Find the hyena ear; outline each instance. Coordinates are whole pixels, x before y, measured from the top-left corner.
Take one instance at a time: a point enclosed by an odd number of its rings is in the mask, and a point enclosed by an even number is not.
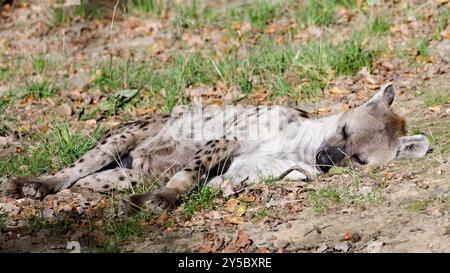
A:
[[[395,89],[392,83],[388,83],[384,84],[376,94],[365,104],[366,106],[373,105],[379,105],[381,104],[385,106],[390,107],[392,104],[394,100],[395,96]]]
[[[396,157],[395,159],[400,159],[415,158],[424,156],[427,152],[429,147],[429,142],[426,136],[422,135],[415,135],[413,136],[408,136],[400,137],[399,142],[397,146]]]

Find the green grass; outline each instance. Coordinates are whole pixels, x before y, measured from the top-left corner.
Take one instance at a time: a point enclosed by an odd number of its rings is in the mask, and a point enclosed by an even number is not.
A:
[[[268,0],[260,0],[252,2],[254,3],[245,9],[245,16],[249,21],[253,27],[259,28],[263,28],[267,26],[272,20],[280,15],[281,11],[281,6],[280,2],[275,2]]]
[[[430,199],[426,199],[422,200],[416,200],[411,202],[408,206],[409,209],[416,212],[422,212],[426,211],[428,207],[432,204],[433,201]]]
[[[100,19],[104,16],[102,12],[98,5],[94,3],[89,3],[85,0],[81,0],[81,4],[80,5],[65,7],[57,7],[53,10],[52,15],[50,19],[52,26],[58,26],[68,24],[72,22],[75,17],[80,17],[87,20],[96,19]],[[65,1],[57,1],[57,3],[62,3]]]
[[[261,208],[263,209],[260,209],[255,212],[251,213],[250,218],[253,222],[256,222],[268,216],[269,214],[268,210],[265,208]]]
[[[304,26],[312,25],[323,26],[329,26],[333,24],[336,20],[335,14],[336,10],[339,6],[350,8],[355,7],[356,5],[354,0],[331,0],[327,1],[315,0],[308,0],[306,7],[298,7],[298,21]]]
[[[351,75],[359,71],[361,68],[366,67],[370,70],[373,62],[378,52],[366,48],[364,44],[364,35],[361,33],[354,33],[347,39],[334,44],[330,42],[326,42],[322,44],[314,41],[307,44],[300,48],[296,54],[295,64],[299,66],[298,72],[298,76],[305,81],[300,85],[299,92],[303,95],[300,97],[311,97],[324,88],[334,77],[342,75]]]
[[[419,56],[428,57],[429,57],[429,49],[428,51],[429,41],[425,38],[419,40],[417,47],[418,47],[418,52]]]
[[[24,88],[19,92],[21,92],[23,96],[30,96],[36,99],[41,99],[53,96],[59,91],[59,87],[54,84],[48,80],[44,79],[40,80],[33,80],[27,81]]]
[[[104,130],[100,126],[89,136],[84,136],[78,131],[74,131],[67,122],[53,122],[52,127],[48,134],[41,136],[37,136],[38,142],[37,146],[32,146],[28,148],[28,153],[24,155],[17,154],[4,160],[0,166],[0,176],[9,175],[40,175],[52,171],[61,169],[63,167],[71,164],[95,145],[96,141],[102,134]]]
[[[217,198],[222,197],[220,191],[211,188],[203,185],[189,192],[189,193],[182,197],[182,206],[186,212],[190,215],[194,214],[194,212],[203,209],[210,209],[214,208],[213,200]]]
[[[159,15],[162,11],[164,8],[164,1],[158,0],[128,0],[127,2],[128,6],[128,10],[132,13],[138,14],[141,15]]]
[[[439,12],[437,22],[436,29],[434,33],[433,38],[436,40],[442,40],[441,33],[446,27],[448,23],[448,20],[450,16],[450,11],[447,9],[440,9]]]
[[[124,252],[121,246],[124,242],[129,240],[143,235],[144,231],[143,227],[139,223],[139,218],[135,217],[129,217],[131,218],[115,219],[110,220],[104,230],[105,234],[109,236],[103,241],[101,245],[100,252],[111,253],[115,253]]]
[[[379,34],[384,33],[389,31],[390,24],[386,17],[380,16],[376,16],[371,20],[370,25],[370,32],[373,34]]]
[[[425,95],[424,100],[425,105],[428,106],[433,106],[437,105],[444,104],[448,103],[450,100],[450,95],[447,90],[447,93],[443,92],[440,94],[429,94]]]
[[[41,56],[36,56],[38,57],[33,58],[32,63],[33,72],[39,75],[43,74],[46,69],[50,64],[50,63],[45,57]]]
[[[316,212],[323,212],[328,207],[332,204],[336,204],[341,203],[342,199],[341,194],[337,189],[333,188],[327,188],[325,189],[321,189],[317,191],[311,192],[308,195],[308,199],[310,204]]]

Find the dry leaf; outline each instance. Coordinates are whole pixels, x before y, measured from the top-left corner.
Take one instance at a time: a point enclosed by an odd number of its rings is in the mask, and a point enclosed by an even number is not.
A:
[[[247,233],[243,227],[241,227],[238,233],[235,243],[236,247],[241,248],[245,248],[253,242],[249,239],[249,237]]]
[[[231,28],[234,30],[240,30],[241,26],[242,25],[238,22],[234,22],[231,24]]]
[[[348,94],[349,92],[349,91],[341,87],[336,87],[336,86],[332,88],[331,87],[330,93],[332,94],[339,95]]]
[[[255,201],[256,197],[255,199],[255,196],[251,195],[241,195],[239,198],[240,201],[245,202],[250,202],[250,203]]]
[[[433,107],[429,107],[429,110],[433,111],[431,112],[439,113],[441,110],[442,109],[438,106],[431,106]]]
[[[277,31],[278,29],[278,28],[277,24],[273,23],[266,29],[266,31],[265,32],[269,34],[271,34]]]
[[[388,180],[390,180],[394,175],[394,173],[390,172],[386,172],[382,175]]]
[[[245,223],[244,222],[244,221],[243,217],[233,216],[226,216],[224,217],[227,223],[233,224],[237,224],[237,225]]]
[[[162,225],[163,224],[169,219],[169,215],[167,210],[164,210],[164,211],[159,217],[156,222],[156,224]]]
[[[235,216],[243,216],[245,214],[246,210],[246,206],[245,204],[241,204],[238,209],[237,209],[235,214],[237,215]]]
[[[234,199],[236,198],[232,198],[228,200],[226,204],[226,210],[230,212],[234,212],[235,211],[238,204],[238,200]]]
[[[318,108],[314,111],[317,113],[327,113],[333,111],[329,108],[323,107],[325,108]]]

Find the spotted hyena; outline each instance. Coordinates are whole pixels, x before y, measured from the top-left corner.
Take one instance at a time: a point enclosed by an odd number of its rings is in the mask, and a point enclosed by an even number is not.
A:
[[[278,177],[288,170],[298,170],[287,174],[286,179],[306,179],[327,171],[334,165],[356,167],[364,165],[380,165],[393,160],[424,156],[428,149],[428,139],[422,135],[406,136],[405,121],[391,110],[391,105],[395,96],[393,84],[385,84],[369,101],[360,106],[345,112],[320,118],[312,118],[304,110],[283,106],[238,106],[222,108],[209,106],[201,111],[176,111],[169,115],[162,114],[152,115],[139,120],[123,124],[108,134],[93,148],[72,165],[52,175],[37,177],[10,177],[5,184],[5,192],[12,196],[39,198],[76,185],[102,192],[125,189],[143,181],[160,181],[161,186],[158,190],[140,195],[133,195],[128,198],[128,204],[142,205],[146,202],[166,206],[174,205],[178,198],[197,185],[199,181],[206,181],[211,186],[220,186],[224,180],[232,186],[239,186],[244,180],[248,185],[270,177]]]

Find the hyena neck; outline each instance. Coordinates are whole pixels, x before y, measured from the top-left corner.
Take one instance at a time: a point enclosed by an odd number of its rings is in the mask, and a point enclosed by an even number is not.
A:
[[[315,165],[315,156],[323,142],[330,137],[336,133],[339,119],[342,115],[342,113],[333,115],[320,118],[307,120],[302,123],[300,127],[298,127],[294,137],[292,139],[293,143],[290,150],[295,152],[300,157],[299,160],[309,165]]]

